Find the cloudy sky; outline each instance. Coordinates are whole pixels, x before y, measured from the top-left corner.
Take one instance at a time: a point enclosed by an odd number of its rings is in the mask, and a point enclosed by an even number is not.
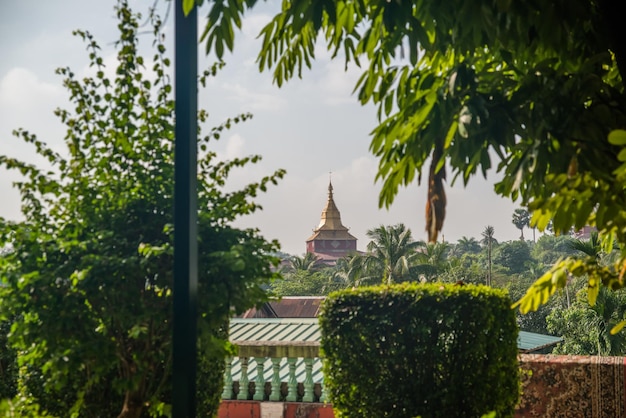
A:
[[[240,226],[257,226],[268,239],[279,239],[285,252],[300,255],[305,252],[305,241],[319,222],[321,212],[326,202],[329,177],[331,172],[336,204],[341,212],[343,222],[358,239],[358,249],[364,249],[367,243],[366,231],[377,226],[403,223],[411,229],[416,239],[426,239],[424,216],[426,187],[415,184],[402,190],[389,210],[378,208],[378,195],[381,184],[374,181],[378,162],[369,152],[370,132],[376,125],[375,109],[371,106],[361,106],[351,93],[359,74],[358,67],[345,70],[341,60],[330,61],[328,53],[319,45],[313,69],[303,73],[302,79],[293,79],[280,89],[274,84],[270,73],[259,73],[255,62],[259,44],[256,35],[278,3],[271,0],[246,15],[242,32],[237,34],[235,52],[226,56],[226,68],[201,92],[199,104],[210,112],[210,125],[217,125],[228,117],[244,112],[254,113],[253,119],[237,126],[212,146],[223,158],[262,154],[263,162],[233,174],[230,179],[232,187],[252,181],[283,167],[287,172],[285,179],[258,200],[265,207],[262,212],[241,221]],[[63,150],[64,128],[52,113],[56,107],[67,107],[67,94],[55,69],[67,65],[77,74],[88,74],[87,57],[83,43],[70,32],[75,29],[85,29],[94,34],[110,67],[115,65],[114,42],[117,36],[113,8],[115,1],[54,0],[49,1],[25,0],[16,1],[0,0],[0,153],[36,162],[34,151],[11,136],[12,130],[21,127],[30,131],[59,151]],[[511,222],[512,214],[517,205],[496,195],[493,190],[494,172],[485,180],[476,177],[465,190],[460,184],[447,188],[448,208],[443,234],[445,240],[454,242],[462,236],[478,237],[486,225],[494,225],[498,241],[516,240],[520,233]],[[17,176],[2,170],[0,174],[0,217],[20,219],[19,194],[11,187]],[[166,30],[168,52],[173,53],[173,14],[169,15]],[[153,0],[131,1],[134,10],[145,12]],[[206,67],[213,61],[200,49],[200,70]],[[141,41],[148,49],[151,42],[150,34],[144,34]],[[159,0],[159,10],[165,15],[168,2]],[[206,14],[206,7],[200,10],[200,16]]]

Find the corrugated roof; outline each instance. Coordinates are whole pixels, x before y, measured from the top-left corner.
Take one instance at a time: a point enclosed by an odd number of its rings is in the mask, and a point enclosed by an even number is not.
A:
[[[230,341],[237,341],[243,340],[250,341],[320,341],[320,335],[318,322],[317,318],[259,318],[249,319],[235,318],[230,321]]]
[[[230,341],[236,341],[240,340],[249,341],[320,341],[321,337],[317,318],[265,318],[243,319],[237,318],[230,321]],[[554,345],[562,340],[563,338],[529,332],[520,331],[517,343],[518,349],[522,352],[530,352]]]
[[[245,319],[238,318],[230,320],[230,341],[266,341],[305,342],[313,341],[319,342],[321,338],[317,318],[263,318]],[[321,359],[317,358],[313,361],[312,376],[314,383],[321,383],[323,379]],[[241,375],[241,363],[239,358],[233,358],[231,371],[233,380],[239,382]],[[296,378],[298,382],[303,382],[305,377],[305,361],[301,358],[296,361]],[[263,366],[263,374],[266,381],[272,381],[272,364],[270,359],[265,359]],[[257,375],[257,361],[250,359],[248,366],[248,380],[253,382]],[[280,364],[280,379],[284,382],[289,380],[287,359],[283,359]]]
[[[529,332],[524,331],[520,331],[517,342],[518,348],[522,353],[528,353],[537,351],[554,345],[563,340],[562,338],[553,336]]]

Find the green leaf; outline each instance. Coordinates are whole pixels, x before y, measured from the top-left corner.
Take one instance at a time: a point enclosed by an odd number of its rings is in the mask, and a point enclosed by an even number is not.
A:
[[[195,5],[195,0],[183,0],[182,4],[183,10],[185,16],[188,16],[190,12],[191,12]]]
[[[618,323],[610,330],[610,334],[613,335],[614,335],[620,332],[626,325],[626,320],[623,320]]]
[[[611,131],[608,136],[608,139],[609,143],[616,145],[626,145],[626,130],[618,129]]]

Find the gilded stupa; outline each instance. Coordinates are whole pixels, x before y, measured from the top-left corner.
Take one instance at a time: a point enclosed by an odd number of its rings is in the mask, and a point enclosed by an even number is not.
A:
[[[329,181],[328,192],[328,199],[326,205],[322,211],[320,223],[314,230],[312,235],[306,240],[306,253],[315,253],[321,261],[328,263],[332,263],[338,259],[350,254],[357,252],[357,239],[349,233],[349,229],[342,224],[339,210],[334,202],[332,182]]]

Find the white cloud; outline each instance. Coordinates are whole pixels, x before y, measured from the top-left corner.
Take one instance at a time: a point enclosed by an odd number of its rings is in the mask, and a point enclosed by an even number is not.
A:
[[[244,138],[238,134],[234,134],[227,139],[227,143],[223,159],[228,160],[235,158],[239,158],[244,156],[245,142]]]
[[[286,104],[285,99],[279,96],[274,93],[254,92],[248,88],[238,83],[224,83],[223,88],[230,94],[230,98],[244,104],[248,109],[253,110],[280,111]]]
[[[8,109],[21,110],[31,109],[39,103],[44,103],[55,102],[59,100],[62,94],[62,88],[58,86],[40,80],[34,72],[28,69],[17,67],[9,70],[0,81],[0,105]]]

